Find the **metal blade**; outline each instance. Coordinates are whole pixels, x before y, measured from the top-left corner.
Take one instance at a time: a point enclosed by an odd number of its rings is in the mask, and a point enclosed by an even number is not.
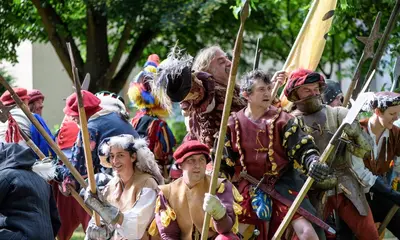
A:
[[[342,125],[348,123],[348,124],[352,124],[355,119],[365,103],[369,98],[370,100],[372,96],[373,98],[373,93],[371,92],[365,92],[367,93],[363,93],[359,94],[356,100],[348,112],[345,118],[342,123]]]
[[[360,93],[362,93],[366,92],[369,87],[370,84],[373,78],[376,71],[375,69],[374,69],[367,81],[365,83],[363,88]]]
[[[10,113],[9,113],[11,109],[15,107],[15,105],[11,106],[6,106],[2,104],[4,103],[0,102],[0,121],[4,123],[7,122]]]
[[[81,90],[85,90],[88,91],[90,84],[90,79],[91,81],[90,75],[91,74],[87,73],[81,86]]]

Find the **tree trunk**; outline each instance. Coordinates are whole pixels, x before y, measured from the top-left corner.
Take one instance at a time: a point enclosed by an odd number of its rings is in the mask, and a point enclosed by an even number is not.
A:
[[[95,92],[107,89],[107,84],[105,76],[110,64],[108,47],[107,30],[107,15],[105,15],[105,5],[100,7],[98,3],[95,8],[91,5],[89,0],[87,7],[87,31],[86,36],[87,40],[86,43],[87,55],[86,62],[84,67],[85,73],[90,73],[91,79],[89,90]]]

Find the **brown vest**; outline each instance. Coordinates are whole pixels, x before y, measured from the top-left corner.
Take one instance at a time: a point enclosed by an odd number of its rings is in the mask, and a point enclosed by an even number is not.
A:
[[[391,162],[394,161],[397,156],[400,156],[400,149],[399,145],[400,141],[400,130],[397,126],[393,126],[393,127],[389,132],[389,137],[388,141],[384,138],[379,154],[378,159],[374,158],[373,154],[369,154],[369,158],[364,158],[364,163],[367,168],[375,175],[383,175],[387,173],[390,169]],[[359,122],[364,130],[369,133],[368,130],[368,123],[369,119],[364,119]],[[386,150],[387,152],[387,158],[386,155]],[[386,147],[386,142],[388,144]]]
[[[103,192],[105,199],[112,205],[118,208],[122,213],[129,210],[133,208],[140,195],[142,188],[147,187],[153,189],[158,190],[157,184],[152,175],[142,172],[135,167],[135,172],[124,187],[122,187],[122,183],[118,177],[114,177],[107,185]],[[150,237],[146,231],[141,240],[158,239],[158,237]]]
[[[172,183],[171,184],[159,186],[159,187],[170,206],[175,212],[176,216],[176,220],[180,229],[181,233],[181,240],[192,240],[193,227],[194,225],[195,229],[201,233],[202,230],[204,217],[205,213],[203,209],[203,204],[205,193],[207,193],[209,189],[211,182],[211,177],[207,174],[203,181],[199,183],[191,189],[187,187],[185,183],[182,178],[180,178]],[[209,237],[213,237],[216,233],[210,229],[209,233]],[[224,179],[218,179],[218,188],[221,183]]]

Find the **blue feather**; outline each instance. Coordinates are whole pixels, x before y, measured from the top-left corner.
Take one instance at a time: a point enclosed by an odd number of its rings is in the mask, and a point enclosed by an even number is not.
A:
[[[155,102],[155,100],[151,93],[150,93],[146,91],[142,91],[141,94],[143,101],[147,104],[154,104]]]

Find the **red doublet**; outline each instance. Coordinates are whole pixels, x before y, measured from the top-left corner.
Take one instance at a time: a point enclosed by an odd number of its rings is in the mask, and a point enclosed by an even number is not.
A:
[[[231,117],[228,124],[231,134],[233,143],[240,142],[240,145],[243,155],[240,157],[247,169],[247,173],[260,180],[266,172],[269,175],[278,175],[286,166],[289,162],[286,152],[282,144],[283,130],[288,121],[293,117],[287,113],[275,107],[271,106],[269,110],[264,114],[258,123],[252,121],[244,115],[244,110],[239,111],[236,115],[236,117]],[[239,140],[238,135],[235,130],[235,125],[237,125],[242,133]],[[232,147],[235,152],[239,152],[238,144],[233,144]]]

